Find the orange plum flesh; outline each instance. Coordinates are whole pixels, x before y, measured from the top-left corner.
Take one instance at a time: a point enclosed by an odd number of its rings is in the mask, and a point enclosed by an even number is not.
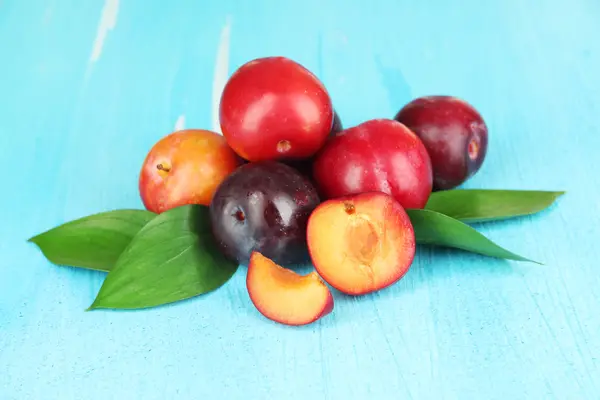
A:
[[[315,271],[305,275],[301,275],[293,271],[280,266],[258,252],[253,252],[250,258],[246,281],[248,292],[252,302],[259,312],[267,318],[276,322],[288,325],[305,325],[314,322],[328,314],[333,310],[333,298],[329,289]]]
[[[382,289],[395,283],[405,275],[413,261],[416,248],[414,232],[410,219],[402,206],[392,196],[378,192],[373,192],[341,197],[323,202],[313,212],[308,222],[307,235],[309,251],[316,270],[325,281],[335,288],[349,295],[362,295]]]

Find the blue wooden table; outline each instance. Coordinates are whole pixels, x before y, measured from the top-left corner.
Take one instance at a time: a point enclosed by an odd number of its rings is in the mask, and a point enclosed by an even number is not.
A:
[[[337,0],[257,1],[39,0],[0,0],[0,222],[0,400],[45,399],[600,399],[600,201],[599,171],[600,125],[600,5],[596,0],[495,1],[375,0],[371,3]],[[103,273],[53,266],[26,238],[69,220],[108,209],[142,207],[137,188],[138,172],[148,149],[161,137],[180,127],[219,129],[215,106],[228,75],[247,60],[268,55],[284,55],[303,63],[323,80],[346,127],[371,118],[390,117],[411,98],[427,94],[450,94],[464,98],[480,109],[490,129],[490,148],[482,170],[464,187],[567,190],[556,206],[536,216],[480,226],[481,231],[508,249],[544,262],[544,266],[503,261],[447,250],[420,249],[410,272],[394,287],[360,299],[336,297],[335,313],[305,328],[292,328],[266,321],[251,304],[244,284],[244,267],[222,289],[194,300],[138,312],[86,311],[104,279]]]

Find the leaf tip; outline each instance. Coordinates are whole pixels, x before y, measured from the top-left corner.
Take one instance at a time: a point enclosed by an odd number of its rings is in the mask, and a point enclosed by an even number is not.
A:
[[[523,257],[516,261],[519,261],[533,263],[539,265],[546,265],[542,262],[531,259]]]
[[[33,236],[27,239],[26,240],[27,243],[32,243],[37,245],[37,240],[39,236],[40,235],[37,235]]]
[[[100,308],[102,308],[98,303],[98,298],[96,298],[92,303],[90,306],[85,309],[85,312],[88,312],[96,310]]]

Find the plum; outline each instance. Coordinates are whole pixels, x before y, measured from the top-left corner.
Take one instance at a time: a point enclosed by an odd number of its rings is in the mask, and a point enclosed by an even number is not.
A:
[[[379,191],[393,196],[405,208],[424,208],[431,193],[432,183],[431,161],[424,145],[415,134],[402,124],[390,119],[376,119],[367,121],[339,132],[336,136],[330,139],[317,155],[313,164],[313,177],[322,199],[327,199],[373,191]]]
[[[139,177],[139,192],[145,208],[156,213],[161,213],[175,207],[191,204],[209,205],[215,190],[222,181],[241,164],[241,160],[228,145],[224,138],[215,132],[197,129],[190,129],[173,132],[156,142],[145,158]]]
[[[487,153],[488,139],[488,129],[481,115],[472,105],[461,99],[450,96],[425,96],[413,100],[404,106],[396,115],[394,119],[404,124],[418,136],[426,147],[431,159],[433,171],[433,191],[452,189],[462,184],[476,173],[481,167]]]
[[[297,265],[309,261],[306,239],[306,228],[310,214],[320,202],[316,189],[308,179],[292,167],[276,161],[258,161],[242,165],[226,178],[217,189],[210,205],[211,229],[220,250],[225,256],[242,264],[247,264],[253,251],[259,252],[279,265],[288,266]]]
[[[313,263],[318,274],[329,284],[344,293],[351,295],[362,295],[380,290],[393,284],[402,278],[408,271],[414,259],[416,248],[415,233],[409,217],[404,208],[390,195],[380,192],[367,192],[337,198],[325,201],[319,205],[311,215],[307,228],[308,246]]]
[[[232,74],[224,88],[219,107],[220,124],[224,136],[235,152],[248,161],[258,161],[307,158],[315,154],[322,146],[331,130],[334,116],[331,98],[323,83],[309,70],[297,62],[285,57],[278,56],[258,58],[245,63]]]

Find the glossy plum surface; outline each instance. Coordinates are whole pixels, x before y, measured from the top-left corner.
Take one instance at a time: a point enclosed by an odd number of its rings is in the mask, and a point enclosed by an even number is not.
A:
[[[433,190],[445,190],[457,187],[474,175],[481,167],[487,153],[488,141],[488,129],[481,115],[472,105],[461,99],[450,96],[425,96],[414,100],[403,107],[396,115],[394,119],[404,124],[416,134],[423,142],[431,158],[434,176],[433,181]]]
[[[216,191],[210,206],[212,231],[220,249],[225,256],[247,266],[252,251],[257,251],[280,265],[288,266],[306,262],[308,258],[306,239],[306,228],[310,214],[320,201],[315,188],[306,177],[288,165],[273,161],[264,161],[244,164],[226,178]]]
[[[313,165],[313,175],[320,194],[327,199],[373,191],[379,191],[391,195],[405,208],[423,208],[431,194],[432,184],[431,162],[424,146],[415,134],[399,122],[389,119],[378,119],[368,121],[340,132],[328,142],[318,154]]]
[[[138,186],[141,198],[146,209],[156,213],[160,213],[176,207],[188,204],[195,204],[208,205],[218,185],[241,164],[241,160],[228,145],[223,137],[215,132],[198,129],[188,129],[174,132],[158,140],[146,156],[140,173]]]
[[[331,131],[333,120],[333,109],[330,97],[325,87],[313,73],[295,61],[284,57],[266,57],[253,60],[241,66],[229,79],[224,89],[220,102],[220,123],[223,134],[234,151],[248,161],[257,161],[308,158],[320,149]]]

